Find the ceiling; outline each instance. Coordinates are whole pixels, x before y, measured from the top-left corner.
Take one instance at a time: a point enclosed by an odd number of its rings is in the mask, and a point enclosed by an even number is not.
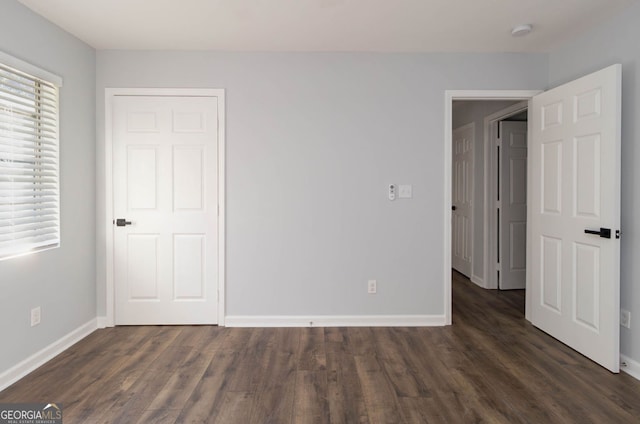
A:
[[[208,50],[231,51],[322,51],[373,52],[545,52],[636,0],[18,0],[23,4],[97,49]],[[534,31],[526,37],[511,37],[511,27],[526,23],[533,24]]]

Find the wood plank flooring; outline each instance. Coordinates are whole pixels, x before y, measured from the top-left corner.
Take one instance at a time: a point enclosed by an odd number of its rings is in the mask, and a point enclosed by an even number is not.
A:
[[[523,292],[482,291],[459,274],[454,274],[454,326],[439,328],[285,328],[255,329],[208,327],[119,327],[97,331],[1,393],[0,402],[63,402],[65,424],[78,423],[417,423],[640,423],[640,382],[625,374],[613,375],[525,322]]]

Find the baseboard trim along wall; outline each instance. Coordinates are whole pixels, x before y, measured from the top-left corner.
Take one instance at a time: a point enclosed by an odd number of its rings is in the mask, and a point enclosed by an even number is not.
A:
[[[387,316],[227,316],[225,320],[225,326],[230,327],[408,327],[431,326],[444,326],[446,322],[444,315],[391,315]]]
[[[99,329],[103,329],[107,327],[107,322],[108,324],[107,317],[105,316],[98,316],[97,319],[97,328]]]
[[[487,288],[486,286],[483,278],[476,276],[472,274],[470,281],[479,286],[486,289]]]
[[[44,364],[73,345],[94,332],[97,328],[97,319],[95,318],[59,339],[1,374],[0,375],[0,392]]]
[[[620,370],[630,375],[636,379],[640,381],[640,363],[624,355],[620,355],[620,364],[621,362]]]

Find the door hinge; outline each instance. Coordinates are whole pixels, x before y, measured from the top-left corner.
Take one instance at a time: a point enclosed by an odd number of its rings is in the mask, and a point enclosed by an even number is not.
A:
[[[620,239],[621,235],[621,231],[620,230],[616,230],[615,233],[615,237],[616,239]]]

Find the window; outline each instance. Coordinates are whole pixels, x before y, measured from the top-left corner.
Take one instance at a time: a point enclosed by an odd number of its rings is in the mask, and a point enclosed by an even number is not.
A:
[[[60,206],[58,160],[58,94],[61,80],[53,75],[47,80],[48,73],[2,53],[0,59],[0,259],[7,258],[59,246],[60,242]]]

